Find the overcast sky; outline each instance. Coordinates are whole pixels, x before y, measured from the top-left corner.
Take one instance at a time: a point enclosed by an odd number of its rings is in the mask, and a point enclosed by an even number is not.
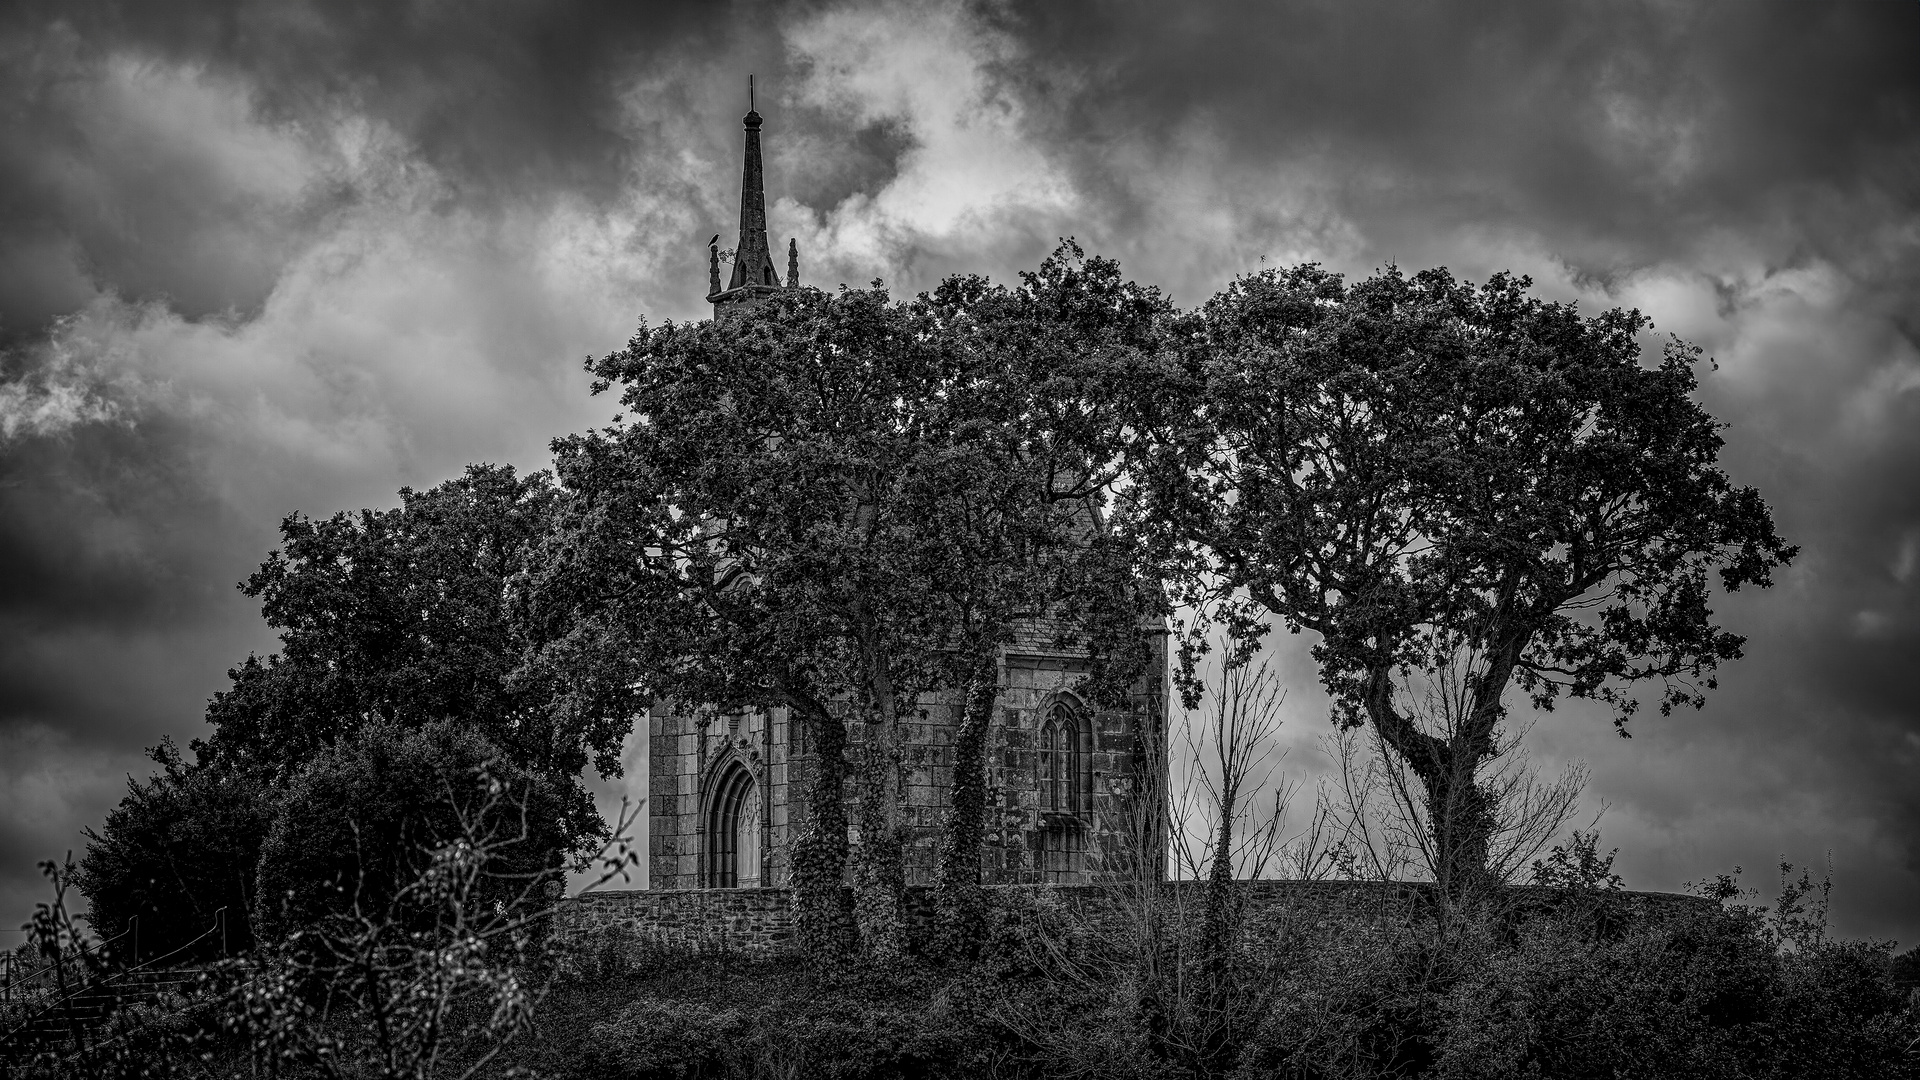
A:
[[[1773,588],[1719,605],[1750,644],[1702,713],[1641,719],[1624,742],[1596,715],[1556,711],[1527,736],[1543,764],[1588,761],[1605,841],[1632,888],[1667,889],[1741,865],[1763,886],[1779,858],[1834,867],[1836,927],[1849,935],[1920,939],[1920,3],[1864,3],[920,4],[184,2],[12,5],[0,32],[0,827],[0,913],[11,927],[42,894],[33,863],[79,847],[160,737],[192,738],[228,667],[275,642],[235,584],[267,555],[282,515],[397,504],[396,488],[431,485],[480,460],[543,467],[550,437],[610,419],[612,402],[589,397],[581,358],[619,348],[638,320],[703,318],[707,236],[735,232],[746,74],[758,75],[774,240],[798,237],[803,280],[825,286],[880,278],[907,294],[958,270],[1010,279],[1069,235],[1190,307],[1260,264],[1316,260],[1353,275],[1442,264],[1474,280],[1508,268],[1588,310],[1634,305],[1714,356],[1701,398],[1727,425],[1726,469],[1765,494],[1801,557]],[[1288,769],[1310,776],[1327,705],[1296,647],[1289,644]]]

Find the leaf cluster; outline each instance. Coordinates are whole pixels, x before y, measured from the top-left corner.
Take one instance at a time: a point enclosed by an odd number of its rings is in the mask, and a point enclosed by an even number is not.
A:
[[[1379,708],[1394,672],[1465,668],[1463,712],[1493,716],[1510,681],[1543,710],[1564,695],[1607,703],[1623,731],[1640,703],[1634,684],[1657,685],[1660,709],[1701,704],[1719,663],[1739,657],[1743,639],[1713,623],[1709,589],[1768,585],[1772,569],[1792,558],[1757,491],[1733,484],[1718,466],[1719,426],[1693,398],[1699,349],[1673,339],[1654,364],[1641,362],[1645,315],[1616,309],[1593,316],[1528,295],[1530,281],[1501,274],[1476,287],[1437,269],[1409,276],[1392,269],[1356,284],[1311,264],[1240,278],[1198,312],[1185,339],[1189,429],[1151,458],[1137,507],[1147,529],[1186,572],[1187,598],[1232,597],[1222,616],[1252,637],[1264,630],[1262,612],[1321,636],[1314,655],[1347,724]]]
[[[787,704],[819,716],[834,698],[862,692],[883,665],[909,702],[919,693],[962,684],[997,647],[1011,644],[1036,623],[1097,653],[1121,623],[1138,634],[1130,566],[1101,530],[1116,433],[1097,370],[1127,348],[1125,320],[1153,322],[1166,310],[1156,295],[1119,281],[1116,267],[1063,252],[1015,291],[974,278],[952,278],[932,294],[895,304],[884,290],[787,290],[756,309],[723,321],[641,328],[626,349],[593,363],[601,391],[618,385],[625,414],[614,426],[556,441],[557,474],[567,497],[526,590],[530,623],[544,640],[542,662],[525,673],[566,687],[566,708],[584,714],[637,710],[656,697],[716,705]]]

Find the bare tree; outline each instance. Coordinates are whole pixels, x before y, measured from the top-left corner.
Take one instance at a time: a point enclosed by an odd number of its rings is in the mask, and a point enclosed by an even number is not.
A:
[[[1267,1007],[1259,972],[1271,959],[1245,941],[1241,881],[1279,872],[1285,866],[1287,805],[1296,785],[1273,781],[1280,761],[1274,747],[1286,694],[1276,673],[1265,663],[1220,663],[1174,731],[1151,730],[1144,741],[1142,766],[1117,804],[1126,807],[1113,840],[1100,851],[1094,878],[1099,885],[1079,910],[1040,908],[1027,913],[1023,936],[1036,961],[1075,993],[1106,997],[1132,1015],[1151,1057],[1200,1075],[1222,1074]],[[1007,1015],[1005,1021],[1051,1054],[1050,1072],[1091,1068],[1109,1048],[1088,1044],[1086,1033],[1073,1027],[1041,1031],[1030,1017]],[[1237,641],[1228,640],[1224,655],[1244,658]]]
[[[1547,778],[1521,744],[1526,728],[1510,733],[1497,729],[1489,735],[1490,753],[1468,766],[1474,770],[1472,806],[1434,805],[1429,788],[1374,730],[1344,729],[1323,740],[1335,773],[1320,782],[1314,820],[1287,853],[1286,863],[1302,878],[1336,877],[1372,881],[1428,880],[1438,884],[1441,898],[1479,904],[1520,879],[1529,866],[1575,820],[1590,772],[1576,761]],[[1410,721],[1444,739],[1454,737],[1467,715],[1471,697],[1446,670],[1424,673],[1420,693],[1403,692],[1403,699],[1417,702],[1409,711]],[[1461,845],[1448,840],[1448,828],[1470,828],[1484,840],[1475,859],[1463,865],[1457,857]],[[1479,816],[1473,823],[1462,823],[1468,812]]]
[[[386,902],[369,908],[356,895],[347,914],[298,931],[268,955],[245,963],[244,977],[231,1002],[230,1024],[251,1041],[255,1065],[273,1076],[288,1070],[331,1078],[377,1077],[383,1080],[427,1080],[441,1076],[472,1077],[487,1069],[508,1044],[527,1031],[547,985],[539,975],[542,942],[552,930],[559,880],[550,872],[501,872],[501,856],[531,839],[526,804],[496,781],[476,805],[462,806],[449,789],[458,827],[431,850],[423,870]],[[600,870],[588,891],[625,876],[639,858],[628,838],[641,806],[624,802],[612,837],[589,862]]]
[[[1169,810],[1176,833],[1168,870],[1177,879],[1233,880],[1258,878],[1278,870],[1282,851],[1284,811],[1297,785],[1275,776],[1284,754],[1276,754],[1274,741],[1282,722],[1281,710],[1288,695],[1266,657],[1255,663],[1221,663],[1215,671],[1216,678],[1206,686],[1199,708],[1183,710],[1179,737],[1185,753],[1168,762],[1174,793]],[[1260,799],[1262,792],[1271,792],[1271,804]],[[1237,654],[1231,641],[1226,656]]]
[[[106,1016],[67,1012],[70,1039],[39,1049],[34,1066],[45,1076],[171,1075],[169,1063],[194,1062],[207,1048],[203,1037],[218,1031],[246,1046],[255,1075],[409,1080],[480,1075],[528,1026],[554,972],[548,949],[561,886],[554,870],[502,871],[508,855],[532,837],[525,798],[482,774],[481,797],[464,803],[447,790],[456,826],[426,851],[420,870],[390,897],[358,886],[346,911],[298,930],[276,947],[220,962],[201,972],[196,993],[163,1007],[120,1000]],[[105,948],[75,925],[64,904],[66,873],[48,863],[55,894],[28,925],[41,954],[51,958],[49,1002],[59,1005],[112,982]],[[599,868],[586,892],[625,877],[639,859],[629,838],[642,806],[624,802],[610,840],[578,866]],[[149,1029],[147,1021],[191,1009],[201,1017],[182,1032]]]

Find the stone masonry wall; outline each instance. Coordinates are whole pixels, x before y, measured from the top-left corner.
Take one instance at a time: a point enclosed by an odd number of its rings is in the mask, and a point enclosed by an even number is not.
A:
[[[605,891],[565,900],[558,915],[558,932],[585,939],[604,934],[642,945],[702,952],[773,954],[789,951],[792,941],[791,891],[785,887],[697,890]],[[1249,923],[1255,928],[1291,920],[1375,916],[1417,909],[1431,897],[1432,885],[1411,883],[1262,880],[1235,883]],[[1117,892],[1106,885],[989,885],[988,894],[1003,914],[1014,917],[1049,912],[1073,922],[1092,923],[1111,916]],[[1622,891],[1605,895],[1637,919],[1661,919],[1712,905],[1711,901],[1679,894]],[[1158,884],[1160,902],[1198,917],[1205,882],[1187,881]],[[923,934],[932,916],[927,889],[909,889],[909,922],[915,938]],[[1537,887],[1513,887],[1509,892],[1521,906],[1551,901],[1556,891]]]
[[[738,888],[734,889],[601,891],[562,901],[557,919],[557,933],[585,936],[617,930],[640,944],[700,952],[727,951],[760,954],[786,952],[792,939],[791,890],[786,888]]]

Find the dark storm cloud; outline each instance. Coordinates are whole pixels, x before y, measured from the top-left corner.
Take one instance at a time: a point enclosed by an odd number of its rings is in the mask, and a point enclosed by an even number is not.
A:
[[[197,66],[243,87],[246,108],[296,128],[342,106],[363,108],[416,143],[427,156],[480,188],[552,178],[599,186],[611,183],[613,140],[601,126],[612,110],[609,61],[669,38],[677,22],[672,8],[656,12],[660,34],[635,35],[636,5],[608,5],[600,12],[549,5],[456,5],[152,4],[30,5],[16,9],[6,34],[5,97],[11,121],[0,145],[0,177],[8,194],[0,220],[7,248],[17,253],[0,282],[0,315],[15,333],[37,331],[48,318],[80,306],[95,287],[130,297],[166,297],[185,315],[256,307],[270,290],[280,266],[331,204],[356,196],[350,187],[285,176],[290,190],[261,192],[208,175],[208,163],[134,127],[102,123],[114,64],[170,63]],[[280,202],[263,219],[261,202]]]
[[[51,5],[41,8],[42,20],[67,22],[82,39],[111,46],[143,48],[168,59],[214,65],[246,77],[268,114],[300,119],[322,101],[345,99],[406,134],[430,162],[478,186],[567,184],[605,190],[618,181],[618,157],[623,151],[616,97],[621,79],[665,51],[708,52],[722,39],[765,20],[766,6],[679,2],[528,2],[521,0],[459,4],[373,1],[271,3],[217,0],[183,4]]]
[[[1504,222],[1552,229],[1557,244],[1586,270],[1608,272],[1667,255],[1717,228],[1775,228],[1779,214],[1849,217],[1911,204],[1920,182],[1919,4],[1735,3],[1444,4],[1320,3],[1182,6],[1057,3],[1020,5],[1000,17],[1036,60],[1006,75],[1033,96],[1057,104],[1048,133],[1079,160],[1076,177],[1123,212],[1143,209],[1111,150],[1147,144],[1163,159],[1191,151],[1185,137],[1197,126],[1219,134],[1213,166],[1261,168],[1284,162],[1315,162],[1334,176],[1341,208],[1366,218],[1382,239],[1464,223]],[[1813,222],[1792,239],[1840,255],[1850,237]]]
[[[0,35],[0,97],[10,120],[0,141],[0,240],[0,332],[17,341],[101,290],[129,298],[163,298],[185,316],[258,309],[285,262],[325,228],[330,212],[367,195],[351,178],[327,175],[327,124],[345,116],[383,126],[446,182],[441,199],[469,207],[573,192],[596,204],[617,197],[635,159],[690,149],[675,133],[635,128],[623,99],[637,71],[728,54],[727,69],[649,86],[655,113],[743,113],[745,71],[780,86],[788,59],[777,36],[778,24],[802,5],[704,2],[254,3],[209,0],[201,3],[29,4],[16,7]],[[281,161],[280,175],[234,176],[136,123],[115,123],[142,65],[173,65],[235,89],[243,117],[182,116],[177,134],[195,140],[207,122],[253,120],[322,160]],[[884,122],[849,131],[802,109],[788,129],[830,149],[797,176],[803,199],[838,198],[888,171],[901,146],[895,129]],[[708,152],[722,157],[735,139],[725,125],[708,125]]]

